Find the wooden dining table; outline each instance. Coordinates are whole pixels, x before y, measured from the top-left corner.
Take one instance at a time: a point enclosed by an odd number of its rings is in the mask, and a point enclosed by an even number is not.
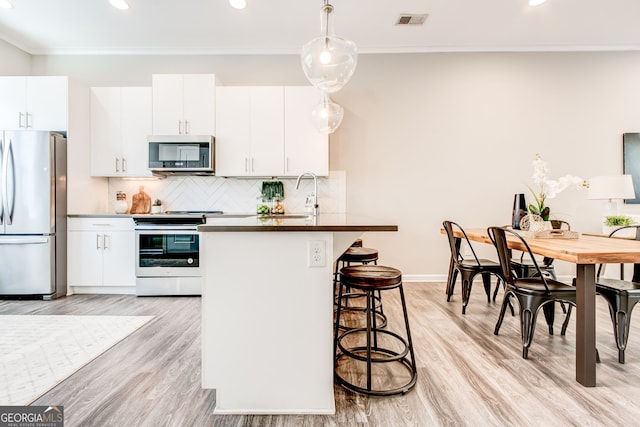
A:
[[[614,239],[603,236],[582,234],[577,239],[559,238],[535,238],[524,236],[533,253],[547,257],[570,262],[576,264],[576,290],[577,294],[576,309],[576,380],[584,386],[591,387],[596,386],[596,332],[595,327],[596,265],[604,263],[640,263],[640,242],[635,240],[619,239]],[[464,228],[469,240],[488,244],[492,244],[486,228]],[[509,247],[514,250],[526,250],[521,242],[512,237],[509,241]],[[463,238],[462,233],[458,231],[454,234],[456,238]],[[444,228],[440,232],[445,233]]]

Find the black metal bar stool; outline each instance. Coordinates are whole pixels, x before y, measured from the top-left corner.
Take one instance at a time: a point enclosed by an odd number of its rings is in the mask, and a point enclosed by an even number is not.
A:
[[[348,266],[341,269],[334,337],[334,377],[336,383],[354,392],[377,396],[387,396],[406,393],[415,386],[417,379],[417,372],[402,281],[401,272],[395,268],[368,264],[364,265]],[[403,311],[405,328],[404,337],[388,328],[383,329],[377,323],[375,294],[379,292],[398,288]],[[354,328],[340,333],[340,318],[344,311],[345,290],[348,287],[362,291],[366,298],[366,328]],[[345,379],[345,371],[351,371],[353,378],[364,378],[360,369],[350,369],[364,365],[366,384],[358,385]],[[374,386],[374,378],[383,380],[387,384]],[[408,380],[398,369],[407,370]],[[399,368],[394,370],[391,365],[395,363]]]
[[[336,260],[334,272],[334,279],[335,305],[337,305],[338,287],[340,280],[340,269],[344,267],[349,266],[354,263],[358,263],[363,265],[372,264],[376,265],[378,260],[378,253],[377,249],[362,247],[362,239],[358,239]],[[383,310],[381,296],[379,292],[375,299],[375,310],[380,320],[380,327],[386,326],[387,320]],[[352,302],[357,298],[359,299],[365,296],[359,292],[351,292],[351,288],[347,288],[347,292],[342,296]],[[363,312],[366,307],[345,304],[344,310],[348,310],[352,312]],[[352,329],[352,327],[343,324],[339,327],[344,330]]]

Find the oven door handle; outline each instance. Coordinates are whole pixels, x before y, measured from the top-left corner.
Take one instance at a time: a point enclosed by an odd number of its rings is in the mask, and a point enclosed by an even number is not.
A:
[[[197,233],[197,228],[192,225],[178,225],[174,226],[158,225],[138,225],[134,228],[135,231],[154,232],[165,234],[170,234],[176,231],[188,231],[193,233]]]

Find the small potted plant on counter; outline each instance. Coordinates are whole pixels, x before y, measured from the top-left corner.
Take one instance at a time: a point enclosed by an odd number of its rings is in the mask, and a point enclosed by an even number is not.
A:
[[[162,213],[162,201],[159,199],[155,199],[151,207],[151,213],[155,213],[154,214],[158,213]]]

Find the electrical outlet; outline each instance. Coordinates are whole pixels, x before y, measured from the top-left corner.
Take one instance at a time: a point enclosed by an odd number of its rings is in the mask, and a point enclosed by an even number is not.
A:
[[[308,267],[326,267],[326,249],[324,240],[309,240],[308,243]]]

